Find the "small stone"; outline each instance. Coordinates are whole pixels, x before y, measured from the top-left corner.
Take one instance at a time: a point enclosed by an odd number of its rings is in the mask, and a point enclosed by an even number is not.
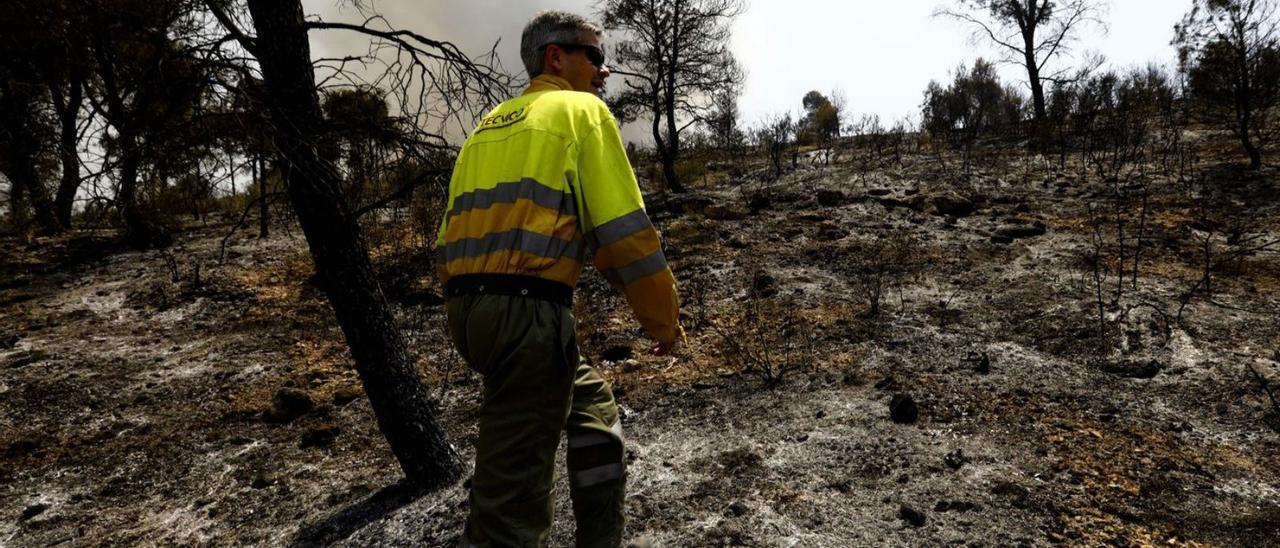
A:
[[[827,487],[838,492],[845,494],[850,493],[853,489],[853,485],[851,481],[847,480],[841,480],[839,481],[834,481],[828,484]]]
[[[301,448],[307,448],[316,447],[320,448],[330,446],[341,432],[341,428],[335,425],[330,424],[326,424],[308,429],[302,436],[299,446]]]
[[[770,274],[762,270],[757,272],[753,277],[751,289],[752,294],[758,297],[763,298],[771,297],[777,293],[777,280]]]
[[[739,517],[747,513],[749,509],[742,501],[734,501],[726,510],[726,515],[735,517]]]
[[[689,194],[678,198],[674,198],[669,202],[668,207],[675,211],[679,211],[688,214],[692,214],[701,212],[706,208],[715,202],[709,197]]]
[[[991,361],[989,355],[985,352],[970,351],[962,361],[966,363],[972,364],[975,371],[981,374],[986,374],[990,372],[991,366]]]
[[[994,495],[1010,498],[1015,507],[1025,507],[1030,496],[1030,490],[1025,487],[1009,481],[998,481],[989,491]]]
[[[34,454],[39,445],[35,439],[20,439],[10,443],[5,451],[5,456],[9,458],[21,458]]]
[[[817,191],[817,198],[818,204],[824,207],[837,207],[844,204],[846,200],[845,194],[838,190],[822,189]]]
[[[20,353],[9,362],[8,367],[13,369],[25,367],[43,361],[49,357],[45,352],[37,350],[28,351]]]
[[[954,470],[960,469],[965,463],[969,462],[969,460],[965,455],[962,449],[957,449],[957,450],[947,453],[944,457],[943,461],[946,466]]]
[[[277,391],[273,397],[273,406],[266,414],[265,418],[268,422],[283,423],[290,422],[302,416],[314,408],[314,403],[309,394],[299,389],[286,387]]]
[[[911,396],[904,394],[897,394],[892,397],[889,405],[890,415],[893,422],[900,424],[911,424],[917,421],[918,417],[918,406]]]
[[[257,476],[252,482],[250,486],[254,489],[259,490],[270,486],[273,482],[264,476]]]
[[[713,204],[703,208],[703,213],[708,219],[725,221],[740,220],[746,217],[746,212],[740,210],[735,207],[721,204]]]
[[[923,513],[916,510],[907,505],[900,505],[899,513],[899,517],[914,527],[921,527],[926,524],[927,518]]]
[[[1048,228],[1042,223],[1038,222],[1030,225],[1014,224],[1010,224],[1002,226],[996,230],[994,235],[1011,239],[1017,239],[1033,237],[1044,235]]]
[[[38,503],[26,507],[22,512],[20,520],[24,522],[29,520],[37,516],[46,511],[50,507],[46,504]]]
[[[908,207],[911,205],[906,201],[889,197],[878,197],[874,199],[887,209],[893,209],[901,207]]]
[[[1142,379],[1149,379],[1154,377],[1163,369],[1163,365],[1157,360],[1120,360],[1105,362],[1100,364],[1100,368],[1105,372],[1125,378]]]
[[[833,223],[826,222],[818,226],[820,227],[815,235],[815,239],[819,241],[828,242],[838,240],[848,236],[848,232]]]
[[[603,360],[616,362],[628,359],[633,356],[633,350],[629,341],[618,339],[612,339],[607,343],[605,348],[600,355]]]
[[[938,215],[950,217],[965,217],[972,214],[976,209],[974,202],[957,194],[951,193],[944,193],[930,197],[929,202]]]
[[[363,390],[355,386],[346,386],[336,390],[333,394],[332,399],[332,404],[336,407],[340,407],[358,399],[364,394]]]

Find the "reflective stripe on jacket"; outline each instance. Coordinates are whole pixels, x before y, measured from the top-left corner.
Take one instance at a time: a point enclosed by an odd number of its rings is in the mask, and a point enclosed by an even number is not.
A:
[[[442,281],[461,274],[496,273],[535,276],[575,286],[587,254],[592,254],[595,265],[612,284],[622,290],[641,324],[656,341],[671,343],[679,336],[677,296],[674,279],[661,250],[658,235],[645,211],[639,188],[624,150],[616,122],[604,103],[594,94],[572,91],[566,79],[540,74],[522,95],[504,102],[486,115],[464,144],[456,163],[449,186],[449,197],[437,239],[437,263]]]

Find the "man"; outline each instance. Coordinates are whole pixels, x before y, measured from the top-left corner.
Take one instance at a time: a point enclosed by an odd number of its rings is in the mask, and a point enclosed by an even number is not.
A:
[[[484,118],[463,145],[451,179],[448,204],[438,237],[438,268],[446,286],[448,316],[452,339],[468,364],[485,378],[465,546],[542,546],[552,523],[554,457],[562,431],[568,431],[567,460],[578,546],[619,546],[623,527],[624,452],[617,408],[608,385],[593,368],[580,363],[571,310],[573,289],[589,252],[598,270],[625,294],[639,321],[656,342],[651,352],[665,355],[684,334],[677,322],[678,304],[674,278],[661,251],[658,236],[648,218],[615,121],[599,95],[610,72],[604,62],[600,28],[574,13],[542,12],[523,29],[521,56],[532,81],[523,94],[498,106]]]

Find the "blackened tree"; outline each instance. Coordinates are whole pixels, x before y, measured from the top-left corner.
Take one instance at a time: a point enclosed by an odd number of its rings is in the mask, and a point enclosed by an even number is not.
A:
[[[0,20],[0,48],[6,52],[0,59],[0,171],[9,181],[10,216],[19,221],[30,213],[41,233],[56,233],[64,228],[55,214],[53,200],[45,181],[45,165],[50,164],[50,146],[55,130],[45,97],[47,90],[41,74],[41,68],[51,61],[51,44],[41,20],[48,11],[44,6],[35,5],[12,11]]]
[[[1044,82],[1058,79],[1066,69],[1055,70],[1049,66],[1056,59],[1069,53],[1083,28],[1090,25],[1105,28],[1102,18],[1106,5],[1104,0],[956,0],[954,9],[939,9],[936,14],[964,22],[975,27],[975,36],[991,42],[1007,55],[1004,60],[1021,65],[1027,73],[1027,85],[1031,92],[1033,119],[1039,137],[1047,115]]]
[[[455,46],[406,31],[373,29],[367,25],[305,21],[299,0],[247,0],[247,10],[257,35],[249,35],[239,20],[244,10],[229,0],[204,0],[205,5],[225,30],[250,55],[261,71],[272,141],[289,197],[311,252],[320,285],[334,311],[381,429],[408,480],[430,489],[456,481],[464,471],[459,457],[447,440],[376,277],[359,222],[359,214],[344,197],[342,176],[332,159],[338,149],[323,113],[308,38],[309,29],[342,29],[363,33],[409,57],[405,63],[426,99],[431,91],[449,90],[448,101],[487,103],[506,91],[510,80],[490,67],[464,56]],[[446,103],[445,109],[456,114],[456,103]],[[440,62],[430,67],[428,60]]]
[[[681,133],[706,118],[713,109],[713,97],[742,81],[742,71],[729,48],[730,24],[744,9],[743,0],[605,0],[601,5],[602,18],[607,29],[621,31],[623,37],[612,46],[613,58],[618,67],[614,72],[625,77],[623,90],[611,100],[624,120],[642,117],[649,118],[653,138],[667,186],[678,193],[684,191],[675,167],[682,154]]]
[[[740,91],[740,86],[729,86],[717,92],[713,97],[713,106],[711,112],[704,121],[714,146],[732,155],[736,155],[743,147],[746,137],[741,127],[741,117],[738,102]]]

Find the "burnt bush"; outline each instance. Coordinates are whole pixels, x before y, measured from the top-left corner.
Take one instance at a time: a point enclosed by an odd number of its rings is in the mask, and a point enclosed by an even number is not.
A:
[[[739,306],[730,312],[730,317],[714,325],[720,340],[720,349],[725,359],[740,366],[743,372],[757,376],[770,389],[782,383],[789,372],[811,366],[814,356],[814,339],[810,322],[800,314],[798,302],[779,295],[772,282],[762,282],[762,277],[758,275],[753,277]]]
[[[842,271],[855,294],[868,305],[867,316],[874,317],[880,314],[883,297],[892,290],[902,286],[908,277],[915,275],[926,268],[927,263],[918,240],[913,236],[902,233],[893,233],[873,240],[856,241],[840,250],[837,257],[838,269]]]

